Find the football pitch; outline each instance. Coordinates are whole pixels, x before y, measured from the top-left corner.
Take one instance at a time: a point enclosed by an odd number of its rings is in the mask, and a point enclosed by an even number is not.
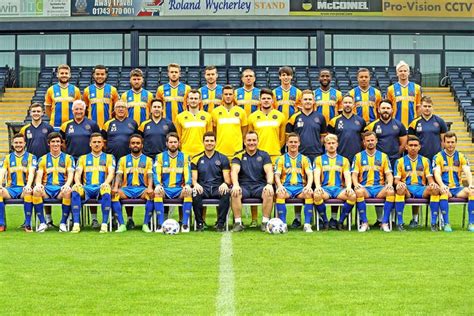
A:
[[[342,231],[316,232],[309,234],[294,230],[284,235],[270,235],[255,229],[248,229],[241,233],[217,233],[211,229],[202,233],[181,234],[174,236],[143,233],[138,229],[121,234],[112,233],[101,234],[86,227],[80,234],[62,234],[55,231],[28,234],[17,228],[23,221],[22,208],[9,206],[7,210],[8,230],[0,235],[0,291],[2,314],[165,314],[182,315],[299,314],[439,314],[472,315],[474,311],[474,234],[461,229],[461,206],[452,207],[451,214],[454,233],[434,233],[424,228],[414,231],[385,233],[376,229],[365,233]],[[143,211],[137,207],[134,218],[137,224],[141,226]],[[215,221],[215,210],[209,209],[208,223]],[[370,223],[374,220],[374,209],[368,209]],[[54,218],[58,223],[59,209],[55,209]],[[409,222],[410,212],[407,208],[405,220]]]

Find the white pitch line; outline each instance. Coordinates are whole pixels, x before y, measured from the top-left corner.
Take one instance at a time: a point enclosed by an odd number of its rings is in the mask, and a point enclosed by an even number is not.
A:
[[[231,233],[227,232],[222,235],[221,240],[220,262],[219,273],[219,287],[216,304],[216,315],[235,315],[234,290],[234,284],[233,257],[232,240]]]

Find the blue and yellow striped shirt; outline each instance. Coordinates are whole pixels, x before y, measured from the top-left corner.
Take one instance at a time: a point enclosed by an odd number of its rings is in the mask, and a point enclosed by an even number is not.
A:
[[[27,184],[29,174],[35,170],[37,166],[37,161],[36,157],[32,153],[24,152],[21,156],[17,156],[14,152],[7,155],[1,163],[0,168],[6,171],[7,180],[6,185],[7,187],[24,186]]]
[[[176,157],[171,157],[168,151],[164,151],[164,152],[157,155],[153,168],[154,182],[155,185],[161,185],[170,188],[181,187],[185,185],[191,185],[191,168],[190,157],[179,150]]]
[[[314,164],[314,169],[319,169],[321,172],[320,178],[321,182],[321,186],[336,186],[341,187],[345,186],[344,177],[344,172],[350,172],[350,165],[348,159],[338,154],[333,157],[328,156],[327,154],[323,154],[315,159]]]
[[[143,154],[138,157],[134,157],[131,153],[119,159],[118,165],[118,169],[116,173],[123,175],[122,182],[122,186],[136,186],[147,187],[149,177],[152,177],[153,169],[152,171],[153,163],[151,158]]]
[[[115,170],[116,165],[115,158],[111,154],[107,154],[102,152],[100,155],[96,156],[92,153],[87,154],[80,157],[77,164],[77,169],[80,169],[84,172],[82,173],[83,181],[82,179],[84,185],[99,185],[104,183],[109,173],[109,168],[113,168]]]

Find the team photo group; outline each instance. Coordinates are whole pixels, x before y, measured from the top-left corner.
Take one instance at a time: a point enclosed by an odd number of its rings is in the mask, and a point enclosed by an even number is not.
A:
[[[385,231],[414,229],[421,225],[419,206],[412,206],[410,224],[404,224],[405,203],[408,198],[423,199],[429,202],[432,231],[452,232],[449,216],[449,197],[467,199],[469,231],[474,233],[474,185],[468,159],[456,149],[457,138],[442,118],[434,114],[435,105],[429,96],[423,95],[419,85],[409,80],[410,66],[401,60],[396,67],[397,82],[381,92],[371,85],[371,70],[361,67],[357,73],[357,87],[344,94],[331,86],[332,72],[328,69],[319,69],[319,88],[313,91],[293,86],[294,69],[282,66],[278,72],[281,85],[273,90],[254,86],[257,77],[251,68],[241,72],[242,88],[217,84],[218,69],[211,65],[202,70],[206,83],[203,87],[191,87],[180,81],[181,66],[169,63],[167,70],[169,81],[152,92],[144,89],[144,73],[138,68],[130,72],[130,89],[120,95],[115,87],[107,84],[107,68],[101,64],[93,68],[92,84],[82,91],[70,83],[71,71],[69,65],[59,65],[57,69],[58,82],[48,89],[44,103],[33,103],[28,110],[32,121],[11,138],[12,151],[0,163],[0,231],[7,230],[8,199],[22,199],[25,219],[22,228],[25,232],[33,232],[33,219],[37,218],[36,233],[50,229],[78,234],[84,221],[81,211],[87,202],[93,200],[100,204],[101,216],[99,221],[97,206],[90,206],[91,226],[103,233],[110,232],[113,220],[115,233],[135,229],[133,206],[127,205],[126,200],[142,200],[144,205],[143,232],[166,232],[167,201],[180,200],[178,232],[186,233],[191,230],[193,213],[195,231],[207,230],[205,200],[215,199],[217,211],[216,231],[227,231],[227,217],[234,217],[232,232],[241,232],[250,227],[264,231],[300,229],[308,233],[318,230],[344,229],[346,219],[354,209],[358,215],[357,227],[361,233],[373,228]],[[383,206],[375,206],[377,220],[369,226],[366,199],[383,199]],[[53,221],[51,206],[46,202],[53,199],[61,202],[61,219],[57,226]],[[287,204],[288,199],[302,201],[294,209],[294,220],[287,224]],[[251,219],[245,224],[242,219],[249,200]],[[332,205],[328,215],[325,202],[339,200],[341,207]]]

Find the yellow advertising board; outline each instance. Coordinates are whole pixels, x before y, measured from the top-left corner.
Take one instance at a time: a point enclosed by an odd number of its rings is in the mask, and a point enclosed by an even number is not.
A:
[[[456,0],[454,1],[444,0],[414,1],[404,0],[383,0],[383,16],[410,17],[432,17],[473,18],[474,20],[474,2],[471,0]]]

